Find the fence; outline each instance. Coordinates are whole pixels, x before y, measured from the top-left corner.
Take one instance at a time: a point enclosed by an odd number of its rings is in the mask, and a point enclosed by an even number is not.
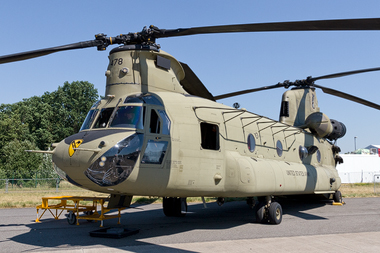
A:
[[[342,183],[373,183],[375,178],[375,175],[380,175],[379,172],[375,172],[375,171],[372,172],[366,171],[348,172],[343,172],[338,170],[339,175]]]
[[[76,190],[79,188],[64,181],[59,178],[35,178],[33,179],[0,179],[0,192],[4,192],[7,193],[11,192],[34,191],[53,191],[58,192],[61,190]]]
[[[375,173],[377,174],[374,174],[373,180],[374,186],[374,193],[380,193],[380,173]]]

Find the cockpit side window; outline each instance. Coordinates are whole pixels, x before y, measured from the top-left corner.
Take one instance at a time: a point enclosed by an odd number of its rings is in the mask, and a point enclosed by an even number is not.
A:
[[[154,109],[151,109],[150,125],[149,132],[152,133],[160,133],[160,119],[158,115]]]
[[[159,115],[161,116],[162,122],[162,134],[168,135],[170,134],[170,130],[171,122],[168,116],[164,110],[158,110]]]
[[[114,109],[115,108],[103,108],[101,111],[99,116],[93,128],[104,128],[106,127],[110,117],[111,117],[112,113]]]
[[[101,100],[99,100],[93,104],[84,121],[79,131],[85,130],[90,128],[97,116],[99,111],[98,107],[101,103]]]
[[[86,118],[81,127],[80,131],[85,130],[90,128],[97,115],[99,110],[97,109],[92,109],[94,110],[90,110],[86,117]]]

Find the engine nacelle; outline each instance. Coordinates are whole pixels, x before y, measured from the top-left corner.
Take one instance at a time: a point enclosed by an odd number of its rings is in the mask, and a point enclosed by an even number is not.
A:
[[[330,139],[331,140],[336,140],[343,137],[346,133],[346,128],[344,124],[338,121],[331,119],[330,121],[332,125],[333,130],[332,131],[326,138]]]
[[[322,138],[326,138],[330,140],[336,140],[344,136],[346,132],[346,128],[344,124],[338,121],[329,119],[328,116],[321,112],[315,112],[311,114],[310,114],[305,121],[305,128],[309,128],[311,132]]]

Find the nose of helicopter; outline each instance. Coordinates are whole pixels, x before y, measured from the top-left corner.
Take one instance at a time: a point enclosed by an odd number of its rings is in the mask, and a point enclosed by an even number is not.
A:
[[[101,186],[111,186],[119,184],[128,178],[134,167],[140,153],[143,141],[143,135],[134,131],[122,130],[108,130],[84,131],[68,137],[59,143],[56,147],[53,156],[53,161],[57,172],[61,177],[78,186],[89,189]]]

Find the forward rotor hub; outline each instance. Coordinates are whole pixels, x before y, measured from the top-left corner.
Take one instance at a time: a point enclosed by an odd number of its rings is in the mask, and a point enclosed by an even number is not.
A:
[[[298,88],[314,88],[314,79],[310,76],[305,79],[300,80],[296,80],[293,82],[288,81],[290,80],[286,80],[283,82],[281,83],[280,81],[277,85],[280,87],[289,88],[290,86],[294,86]]]

